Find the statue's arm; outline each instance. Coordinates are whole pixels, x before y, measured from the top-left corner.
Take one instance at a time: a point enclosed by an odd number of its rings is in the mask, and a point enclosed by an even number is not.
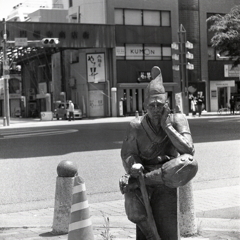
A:
[[[185,153],[189,154],[194,155],[194,147],[192,138],[188,122],[184,114],[176,113],[178,114],[174,114],[170,117],[170,121],[166,121],[166,124],[163,126],[164,130],[168,136],[172,143],[180,154],[185,154]]]
[[[121,154],[122,162],[125,169],[126,173],[130,174],[130,170],[131,170],[133,164],[137,163],[141,163],[141,160],[139,156],[138,157],[139,152],[138,151],[138,147],[136,135],[136,127],[134,123],[130,123],[130,125],[128,129],[124,140],[122,145]]]
[[[153,186],[157,184],[164,184],[168,186],[173,187],[181,186],[190,180],[196,173],[197,169],[196,165],[196,161],[193,161],[194,149],[193,141],[191,135],[190,130],[187,119],[186,119],[185,115],[181,114],[175,114],[170,116],[162,126],[172,143],[177,150],[180,154],[182,155],[178,157],[163,164],[161,168],[157,169],[145,174],[145,181],[146,185]]]

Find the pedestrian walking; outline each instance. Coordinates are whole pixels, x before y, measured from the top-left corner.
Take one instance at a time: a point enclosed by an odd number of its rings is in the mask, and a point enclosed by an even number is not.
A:
[[[69,113],[69,121],[71,121],[71,119],[74,120],[74,105],[71,100],[70,102],[69,100],[69,105],[68,109]]]
[[[203,101],[203,97],[201,93],[198,93],[197,101],[197,105],[199,117],[201,116],[202,110]]]
[[[233,114],[234,116],[235,112],[235,100],[233,95],[229,101],[230,105],[230,114]]]
[[[191,94],[189,97],[190,101],[190,105],[192,113],[192,114],[195,118],[196,114],[196,97],[195,96]]]

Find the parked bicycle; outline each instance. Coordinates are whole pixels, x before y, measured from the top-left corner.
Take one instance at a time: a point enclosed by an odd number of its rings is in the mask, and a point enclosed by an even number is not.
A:
[[[236,112],[240,113],[240,104],[237,104],[235,108],[235,113],[238,113]]]
[[[226,113],[227,115],[229,113],[230,115],[230,109],[227,105],[227,107],[220,106],[222,107],[218,109],[218,114]]]

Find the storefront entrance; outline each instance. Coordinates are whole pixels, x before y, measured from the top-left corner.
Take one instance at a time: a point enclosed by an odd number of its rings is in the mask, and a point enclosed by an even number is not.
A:
[[[218,109],[220,108],[227,108],[229,105],[229,100],[231,96],[231,88],[234,87],[235,87],[235,82],[234,80],[231,80],[227,81],[210,81],[210,103],[211,109],[210,109],[212,112],[220,110]]]
[[[227,108],[228,106],[228,100],[227,87],[222,87],[218,88],[218,109],[221,108]]]

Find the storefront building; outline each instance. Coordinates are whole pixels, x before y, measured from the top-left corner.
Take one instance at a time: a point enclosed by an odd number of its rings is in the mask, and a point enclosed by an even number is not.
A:
[[[231,96],[235,96],[236,100],[240,98],[240,85],[239,76],[240,72],[238,67],[233,68],[232,62],[227,58],[219,56],[218,51],[211,47],[211,40],[213,33],[208,31],[210,23],[205,22],[207,18],[215,14],[225,14],[230,12],[231,8],[237,5],[240,5],[240,1],[236,1],[232,0],[226,1],[222,0],[217,2],[217,5],[215,1],[208,2],[210,1],[203,0],[199,1],[200,5],[200,32],[204,34],[200,34],[201,48],[201,72],[202,80],[206,82],[206,100],[208,108],[207,110],[214,112],[221,108],[225,108],[229,107],[229,101]]]
[[[231,62],[226,59],[218,58],[217,52],[211,47],[211,38],[214,34],[209,32],[206,20],[211,15],[220,13],[224,14],[229,12],[240,1],[232,0],[209,1],[205,0],[164,0],[158,1],[130,0],[113,0],[109,1],[103,0],[99,2],[78,0],[73,2],[68,11],[69,23],[23,23],[15,22],[16,27],[7,26],[10,41],[16,38],[23,38],[40,41],[34,46],[29,46],[32,52],[28,54],[27,47],[16,50],[21,52],[21,57],[17,61],[22,67],[22,89],[18,99],[25,99],[26,106],[24,110],[26,117],[32,117],[35,111],[54,111],[54,102],[59,101],[73,100],[82,109],[84,117],[97,117],[133,115],[138,111],[140,113],[144,111],[144,91],[151,78],[150,71],[153,66],[159,66],[162,72],[165,89],[168,93],[168,99],[171,109],[175,109],[175,96],[182,91],[181,87],[182,81],[180,71],[174,71],[171,44],[179,41],[179,27],[181,23],[186,30],[186,39],[193,43],[193,50],[194,58],[190,60],[194,66],[194,70],[188,70],[188,77],[187,81],[188,91],[194,89],[195,93],[202,92],[204,97],[204,106],[206,111],[216,111],[222,106],[226,106],[231,96],[240,94],[239,85],[239,73],[238,69],[231,70]],[[60,44],[52,46],[43,46],[41,38],[59,38]],[[93,8],[88,9],[93,4],[98,4]],[[39,53],[34,55],[34,48]]]

